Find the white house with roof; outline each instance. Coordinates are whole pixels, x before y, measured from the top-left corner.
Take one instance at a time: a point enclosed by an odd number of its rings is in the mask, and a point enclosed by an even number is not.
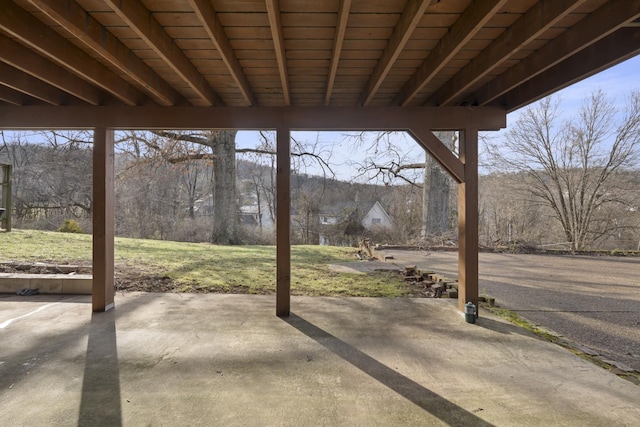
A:
[[[360,224],[367,228],[375,226],[388,227],[392,226],[392,221],[390,217],[379,201],[367,201],[345,202],[323,208],[320,214],[320,224],[330,225],[340,223],[352,218],[356,218]]]
[[[321,211],[319,218],[320,226],[328,226],[351,222],[357,223],[366,229],[370,229],[378,227],[391,227],[393,223],[391,218],[379,201],[362,201],[344,202],[329,206],[324,207]],[[327,236],[320,232],[319,239],[320,244],[330,244]]]

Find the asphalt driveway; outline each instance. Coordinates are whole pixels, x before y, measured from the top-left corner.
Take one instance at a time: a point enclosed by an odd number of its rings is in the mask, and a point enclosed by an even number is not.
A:
[[[622,368],[631,368],[640,372],[640,258],[534,255],[520,254],[481,253],[479,259],[480,291],[496,298],[496,304],[514,311],[526,319],[550,330],[577,344]],[[397,265],[414,264],[456,278],[458,253],[452,252],[395,251],[386,250],[384,254],[393,256]]]

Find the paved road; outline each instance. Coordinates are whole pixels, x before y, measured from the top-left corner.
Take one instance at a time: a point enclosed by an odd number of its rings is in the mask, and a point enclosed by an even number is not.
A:
[[[574,342],[596,351],[603,357],[623,364],[640,372],[640,258],[565,256],[481,253],[479,259],[480,291],[496,298],[496,304],[514,311],[528,320],[553,331]],[[398,264],[415,264],[457,279],[457,252],[445,252],[385,251],[385,254],[394,256]]]

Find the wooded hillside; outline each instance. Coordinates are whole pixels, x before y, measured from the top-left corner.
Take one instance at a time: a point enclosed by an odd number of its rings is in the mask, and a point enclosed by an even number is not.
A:
[[[423,190],[415,185],[379,185],[348,182],[298,172],[292,174],[292,238],[294,244],[318,244],[322,233],[334,244],[352,244],[365,236],[377,243],[402,244],[456,244],[456,186],[451,184],[449,231],[426,240],[421,238]],[[212,163],[217,160],[204,156],[176,163],[129,149],[116,151],[116,228],[119,236],[182,241],[209,241],[213,213],[212,204]],[[25,136],[6,140],[0,148],[0,162],[14,165],[13,190],[13,227],[58,230],[66,220],[75,220],[84,232],[91,232],[91,167],[92,149],[86,134],[76,133],[63,136],[52,134],[35,145]],[[480,177],[480,243],[485,246],[532,245],[563,249],[568,246],[563,231],[548,208],[532,197],[524,174],[498,172]],[[275,168],[273,156],[251,157],[241,153],[236,155],[236,218],[242,243],[275,243]],[[640,170],[620,170],[615,174],[616,193],[609,196],[617,202],[595,212],[589,249],[636,249],[640,238]],[[321,223],[321,215],[330,206],[356,201],[379,201],[392,220],[392,227],[349,228],[353,213],[331,229]]]

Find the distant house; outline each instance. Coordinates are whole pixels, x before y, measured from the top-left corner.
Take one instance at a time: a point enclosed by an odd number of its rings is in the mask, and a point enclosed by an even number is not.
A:
[[[274,229],[275,225],[275,220],[270,216],[269,206],[265,203],[261,203],[260,209],[256,201],[251,204],[240,205],[240,223],[247,226],[256,227],[260,226],[264,229],[269,230]]]
[[[252,227],[257,227],[261,225],[264,229],[272,229],[275,227],[275,223],[270,214],[269,207],[264,201],[259,208],[256,200],[250,198],[245,202],[247,203],[240,206],[239,205],[238,220],[241,225]],[[212,195],[207,195],[202,198],[195,201],[193,210],[196,216],[202,217],[207,216],[212,216],[214,211]]]
[[[335,228],[341,225],[346,226],[341,235],[362,234],[357,231],[364,232],[365,229],[371,229],[379,227],[387,228],[393,225],[391,218],[383,207],[379,201],[355,201],[353,202],[344,202],[322,208],[319,217],[320,229],[321,229],[319,238],[320,244],[337,244],[336,239],[343,236],[335,236]]]
[[[378,201],[359,201],[355,202],[344,202],[334,205],[325,207],[321,210],[320,217],[320,224],[326,224],[328,225],[341,223],[353,218],[357,220],[363,227],[370,228],[374,226],[391,227],[393,223],[390,217],[386,211]]]

